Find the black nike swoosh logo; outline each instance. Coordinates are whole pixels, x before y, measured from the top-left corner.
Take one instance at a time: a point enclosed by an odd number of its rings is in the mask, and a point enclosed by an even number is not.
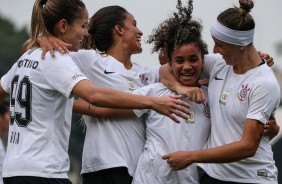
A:
[[[111,74],[116,72],[109,72],[105,70],[104,71],[105,74]]]
[[[219,77],[215,76],[215,80],[224,80],[221,78],[217,78]]]

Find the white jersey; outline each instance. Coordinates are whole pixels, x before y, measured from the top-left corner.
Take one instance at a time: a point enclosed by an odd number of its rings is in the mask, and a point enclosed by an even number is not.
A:
[[[28,50],[13,66],[9,72],[1,78],[1,85],[6,92],[11,94],[10,99],[11,122],[9,127],[8,144],[6,156],[4,160],[3,177],[24,176],[32,176],[50,178],[68,178],[67,174],[69,170],[68,146],[70,133],[72,108],[73,100],[69,99],[73,88],[79,81],[87,79],[68,55],[62,55],[56,51],[56,57],[52,58],[48,53],[43,61],[41,58],[42,49]]]
[[[209,92],[209,104],[212,104],[211,109],[211,116],[212,124],[211,135],[207,143],[208,148],[220,146],[240,140],[243,133],[244,123],[247,118],[257,120],[265,124],[271,115],[273,115],[279,104],[280,100],[280,91],[278,83],[271,69],[265,63],[241,75],[234,74],[232,66],[228,65],[220,58],[206,58],[204,69],[210,71]],[[267,137],[263,137],[256,152],[255,156],[237,162],[222,164],[199,164],[210,176],[220,180],[245,183],[277,184],[277,169],[274,160],[271,146]]]
[[[115,167],[127,167],[129,174],[133,176],[136,168],[139,157],[143,150],[145,139],[145,126],[143,120],[136,117],[128,118],[97,118],[86,116],[85,119],[87,129],[83,151],[82,164],[82,173],[87,173]],[[74,60],[88,78],[97,86],[112,88],[127,92],[131,91],[155,82],[159,81],[159,70],[157,69],[143,67],[133,62],[130,70],[125,69],[124,65],[111,56],[102,56],[93,50],[81,50],[73,55]]]
[[[166,161],[167,160],[162,160],[162,156],[169,153],[181,150],[196,150],[203,149],[210,132],[210,118],[209,107],[207,103],[201,104],[197,104],[193,102],[188,102],[192,107],[188,110],[192,113],[187,121],[179,117],[181,123],[177,124],[169,118],[152,110],[134,110],[135,114],[138,116],[146,115],[146,141],[144,150],[139,160],[137,169],[134,176],[133,183],[138,184],[198,184],[200,175],[199,171],[196,164],[193,164],[187,168],[179,171],[172,171]],[[136,94],[151,96],[159,96],[175,95],[175,93],[168,89],[161,83],[156,83],[135,91],[133,92]],[[207,88],[202,88],[206,94],[207,96]]]

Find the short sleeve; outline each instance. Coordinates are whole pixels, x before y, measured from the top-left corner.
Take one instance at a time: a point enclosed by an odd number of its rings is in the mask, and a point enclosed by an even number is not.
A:
[[[272,82],[271,80],[264,80],[262,79],[253,91],[251,95],[250,105],[248,111],[247,118],[251,119],[255,119],[263,123],[264,125],[267,122],[271,115],[274,115],[279,105],[280,99],[280,90],[278,85],[273,78]]]
[[[73,89],[73,88],[78,82],[82,80],[87,79],[83,73],[82,73],[69,55],[62,55],[60,56],[56,56],[56,58],[46,58],[42,63],[42,72],[48,84],[65,96],[69,98]]]
[[[71,52],[70,55],[75,63],[82,72],[84,73],[85,71],[90,65],[92,63],[98,59],[99,56],[100,58],[100,54],[99,54],[94,50],[80,50],[77,52]]]
[[[3,76],[2,75],[1,81],[1,85],[3,89],[6,93],[10,93],[11,89],[11,83],[12,79],[14,76],[15,71],[17,67],[17,63],[15,63],[9,71]]]
[[[154,84],[153,85],[149,85],[135,90],[132,92],[133,94],[147,96],[155,96],[152,93],[152,87]],[[140,117],[145,114],[149,113],[150,109],[134,109],[133,111],[137,117]]]

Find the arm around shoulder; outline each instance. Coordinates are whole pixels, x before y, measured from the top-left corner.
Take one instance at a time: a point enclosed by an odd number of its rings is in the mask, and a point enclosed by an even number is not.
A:
[[[183,95],[189,100],[198,103],[202,103],[205,101],[206,101],[205,95],[202,89],[198,87],[190,87],[182,85],[175,77],[172,72],[168,64],[166,64],[161,66],[159,71],[160,73],[160,81],[168,88],[173,91],[176,91],[178,94]]]

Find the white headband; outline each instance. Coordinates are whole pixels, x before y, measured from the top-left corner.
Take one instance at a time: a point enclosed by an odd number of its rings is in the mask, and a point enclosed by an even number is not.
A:
[[[254,29],[246,31],[241,31],[233,30],[224,26],[217,21],[213,23],[210,30],[212,36],[219,40],[230,44],[242,46],[245,46],[253,42],[254,36]]]

